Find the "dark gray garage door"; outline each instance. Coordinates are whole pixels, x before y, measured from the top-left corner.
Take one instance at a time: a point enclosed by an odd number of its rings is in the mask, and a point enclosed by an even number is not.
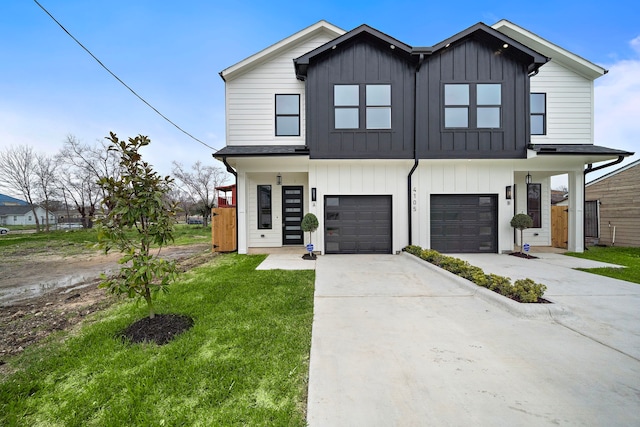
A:
[[[497,253],[497,196],[493,195],[431,195],[431,248],[443,253],[475,253],[482,252]]]
[[[391,238],[392,233],[391,208],[392,196],[325,196],[325,252],[329,254],[370,254],[374,253],[381,254],[390,254],[392,249]]]

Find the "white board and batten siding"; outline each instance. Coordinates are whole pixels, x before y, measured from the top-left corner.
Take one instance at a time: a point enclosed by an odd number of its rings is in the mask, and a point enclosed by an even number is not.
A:
[[[390,195],[392,199],[392,253],[402,250],[408,240],[407,195],[407,175],[414,161],[400,160],[363,160],[355,162],[348,160],[312,160],[309,164],[309,187],[317,187],[317,201],[311,204],[310,210],[319,218],[322,225],[324,216],[324,196],[371,195]],[[324,232],[316,233],[317,247],[324,248]]]
[[[431,248],[431,230],[430,201],[431,195],[463,194],[476,195],[497,195],[498,211],[498,252],[512,250],[513,244],[513,230],[508,226],[514,212],[513,200],[505,200],[505,186],[513,184],[513,165],[511,161],[465,161],[422,161],[413,176],[412,187],[418,191],[411,191],[415,202],[412,201],[413,243],[426,248]]]
[[[552,60],[540,68],[539,73],[531,78],[531,93],[546,93],[546,117],[547,131],[546,135],[533,135],[530,140],[534,144],[593,144],[593,100],[594,94],[593,81],[583,77],[575,72]]]
[[[322,33],[289,47],[275,57],[256,65],[240,75],[226,82],[226,125],[227,145],[305,145],[305,103],[304,82],[296,80],[293,60],[331,40],[330,35]],[[275,94],[300,94],[300,137],[275,137]]]

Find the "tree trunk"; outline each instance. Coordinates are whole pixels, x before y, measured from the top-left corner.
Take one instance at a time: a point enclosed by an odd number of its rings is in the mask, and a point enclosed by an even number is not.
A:
[[[155,316],[154,309],[152,300],[150,290],[147,286],[144,292],[144,297],[147,303],[148,308],[149,312],[149,318],[154,320]]]

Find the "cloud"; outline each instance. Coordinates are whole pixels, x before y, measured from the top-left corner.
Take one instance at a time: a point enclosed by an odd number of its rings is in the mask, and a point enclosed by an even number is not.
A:
[[[608,65],[609,73],[595,81],[595,144],[632,151],[638,153],[634,159],[640,155],[640,100],[640,81],[638,77],[640,73],[640,36],[630,41],[630,45],[637,54],[635,58],[620,60]]]

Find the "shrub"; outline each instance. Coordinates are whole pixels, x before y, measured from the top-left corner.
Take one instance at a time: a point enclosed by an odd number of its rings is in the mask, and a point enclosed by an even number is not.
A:
[[[536,283],[531,279],[521,279],[512,284],[510,278],[493,274],[486,275],[481,268],[471,265],[467,262],[454,257],[443,255],[436,251],[431,249],[423,249],[419,246],[411,245],[404,248],[403,250],[428,262],[446,270],[472,282],[479,286],[485,287],[495,292],[519,302],[524,303],[533,303],[538,302],[546,290],[546,285]]]
[[[537,302],[543,295],[547,288],[544,284],[535,283],[532,279],[526,278],[528,279],[521,279],[516,281],[513,286],[513,294],[512,298],[520,302],[525,303],[533,303]]]

